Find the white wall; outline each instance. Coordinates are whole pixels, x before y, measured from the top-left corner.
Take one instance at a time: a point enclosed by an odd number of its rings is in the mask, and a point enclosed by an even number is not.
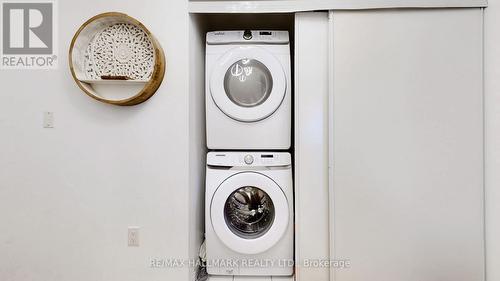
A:
[[[188,203],[189,165],[188,32],[187,1],[137,0],[90,0],[82,1],[60,0],[59,5],[59,69],[52,71],[0,71],[0,131],[0,280],[52,280],[71,281],[86,280],[187,280],[187,268],[165,269],[150,269],[150,257],[183,258],[188,257]],[[67,53],[71,38],[80,25],[95,14],[109,11],[125,12],[142,21],[158,38],[166,53],[167,70],[164,82],[155,96],[145,103],[134,107],[118,107],[102,104],[84,95],[73,82],[68,69]],[[140,226],[140,248],[127,248],[127,226]],[[42,129],[42,111],[53,111],[55,115],[55,129]]]
[[[485,82],[486,152],[486,157],[485,161],[486,165],[486,237],[487,281],[500,281],[500,216],[500,46],[500,2],[497,0],[491,0],[488,7],[485,11]]]
[[[189,137],[190,143],[189,153],[190,157],[189,177],[190,183],[190,189],[189,200],[190,210],[189,223],[190,231],[189,252],[191,257],[198,257],[199,248],[203,241],[204,235],[205,201],[205,184],[206,154],[207,150],[206,146],[205,115],[205,29],[204,31],[205,21],[194,15],[189,15],[189,50],[190,54],[189,63],[190,67],[189,72],[189,105],[190,133]],[[192,275],[190,280],[194,280]]]

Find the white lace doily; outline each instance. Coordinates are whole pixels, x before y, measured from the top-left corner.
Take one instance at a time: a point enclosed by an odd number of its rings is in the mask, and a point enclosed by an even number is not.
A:
[[[116,23],[104,29],[95,35],[88,46],[85,53],[85,72],[88,79],[101,79],[101,76],[125,76],[134,80],[147,80],[151,77],[154,67],[154,52],[153,45],[148,36],[143,30],[134,25],[126,23]]]

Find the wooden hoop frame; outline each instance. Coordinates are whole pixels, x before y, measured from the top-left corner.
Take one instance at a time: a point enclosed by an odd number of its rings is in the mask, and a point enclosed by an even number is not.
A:
[[[161,84],[165,74],[166,64],[164,52],[160,44],[147,28],[142,23],[126,14],[117,12],[107,12],[95,16],[86,21],[78,30],[72,39],[69,51],[69,64],[72,76],[79,88],[89,96],[99,101],[110,104],[122,106],[127,106],[136,105],[146,101],[152,96],[153,96]],[[155,59],[153,72],[150,79],[146,83],[142,89],[136,94],[128,98],[117,100],[112,100],[104,98],[95,91],[90,83],[81,81],[77,76],[75,69],[74,52],[75,44],[82,32],[91,25],[91,24],[108,19],[115,21],[132,24],[142,29],[146,33],[152,44],[154,49],[154,57]]]

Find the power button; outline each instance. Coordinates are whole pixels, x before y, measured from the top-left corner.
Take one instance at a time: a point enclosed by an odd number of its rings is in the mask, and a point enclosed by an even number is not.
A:
[[[253,163],[254,159],[252,155],[246,155],[244,158],[244,162],[249,165]]]
[[[252,39],[252,32],[249,30],[245,30],[243,34],[243,38],[246,40],[248,40]]]

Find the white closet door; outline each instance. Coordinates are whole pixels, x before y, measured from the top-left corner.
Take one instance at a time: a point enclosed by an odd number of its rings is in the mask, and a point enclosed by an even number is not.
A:
[[[296,253],[295,258],[297,262],[296,281],[329,281],[329,269],[312,266],[312,261],[329,260],[328,190],[328,77],[328,21],[326,12],[296,13],[295,20],[295,93],[294,97],[295,109],[295,165],[295,236],[296,240],[295,249]]]
[[[335,271],[335,281],[484,281],[483,212],[483,121],[482,9],[437,9],[433,10],[397,10],[339,11],[334,13],[334,76],[334,128],[334,232],[335,258],[350,258],[352,268]]]

